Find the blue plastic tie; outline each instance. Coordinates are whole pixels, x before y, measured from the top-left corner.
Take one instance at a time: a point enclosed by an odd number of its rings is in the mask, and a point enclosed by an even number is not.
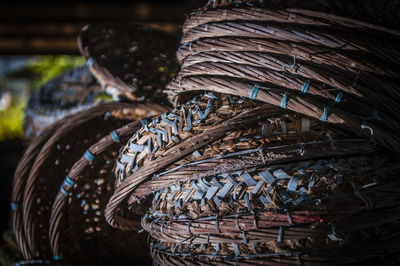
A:
[[[62,260],[62,256],[53,256],[53,259],[57,261]]]
[[[285,93],[282,99],[280,106],[285,109],[286,109],[287,103],[288,93]]]
[[[328,108],[326,107],[324,107],[324,110],[322,115],[320,119],[321,121],[326,122],[328,115]]]
[[[259,87],[256,85],[254,85],[250,94],[250,99],[256,99],[258,93]]]
[[[112,138],[114,142],[120,142],[120,140],[115,130],[110,133],[111,137]]]
[[[63,194],[67,196],[68,194],[68,192],[64,189],[63,185],[61,185],[60,190]]]
[[[141,122],[142,126],[145,126],[150,122],[146,119],[141,119]]]
[[[308,79],[307,82],[306,80],[302,87],[301,92],[304,94],[306,94],[309,88],[310,82]]]
[[[17,203],[13,202],[11,202],[10,206],[11,204],[11,210],[15,211],[19,209],[19,205]]]
[[[341,101],[343,94],[342,92],[339,92],[336,97],[335,100],[336,103],[339,103]]]
[[[94,159],[94,155],[88,150],[86,150],[84,154],[85,158],[89,161],[93,161]]]
[[[73,186],[75,182],[72,180],[71,180],[69,176],[66,176],[65,181],[64,179],[64,184],[68,187],[72,187]]]

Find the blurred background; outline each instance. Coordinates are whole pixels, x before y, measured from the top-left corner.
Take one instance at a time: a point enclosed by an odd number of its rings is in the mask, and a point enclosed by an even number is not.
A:
[[[23,126],[24,110],[30,96],[44,84],[61,73],[77,66],[85,64],[85,59],[80,56],[76,40],[79,32],[84,25],[102,22],[118,22],[123,23],[132,22],[148,25],[170,33],[179,34],[180,26],[183,22],[186,14],[204,5],[207,1],[193,0],[145,1],[129,1],[128,3],[120,1],[64,1],[1,1],[0,10],[0,165],[1,169],[0,202],[2,213],[1,226],[0,230],[3,234],[0,243],[0,264],[6,265],[13,261],[10,249],[10,242],[9,204],[13,175],[17,164],[29,142],[24,136]]]

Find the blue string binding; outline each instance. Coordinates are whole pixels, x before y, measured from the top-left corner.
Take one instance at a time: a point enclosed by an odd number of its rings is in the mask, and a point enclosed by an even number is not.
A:
[[[64,179],[64,184],[68,187],[72,187],[73,186],[75,182],[72,180],[71,180],[69,176],[66,176],[65,181]]]
[[[63,194],[67,196],[68,194],[68,192],[64,189],[63,185],[61,185],[60,190]]]
[[[326,122],[328,115],[328,107],[324,106],[324,110],[322,115],[320,119],[321,121]]]
[[[288,93],[284,93],[284,96],[283,97],[280,105],[282,109],[283,108],[286,109],[287,103]]]
[[[84,154],[84,157],[89,161],[93,161],[94,159],[94,155],[88,150],[86,150]]]
[[[145,126],[150,122],[146,119],[141,119],[141,122],[142,126]]]
[[[342,92],[339,92],[336,97],[335,100],[336,103],[339,103],[341,101],[343,94]]]
[[[53,259],[56,261],[62,260],[62,256],[53,256]]]
[[[18,203],[12,202],[10,203],[11,207],[11,210],[15,211],[19,209],[19,207]]]
[[[254,85],[250,94],[250,99],[256,99],[258,93],[259,87],[256,85]]]
[[[120,142],[120,140],[115,130],[110,133],[111,137],[114,142]]]
[[[302,87],[301,92],[304,94],[306,94],[309,88],[310,82],[309,80],[306,80]]]

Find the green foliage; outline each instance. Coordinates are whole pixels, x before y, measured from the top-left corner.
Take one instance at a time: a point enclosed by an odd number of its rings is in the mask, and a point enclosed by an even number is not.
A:
[[[10,139],[15,138],[21,138],[24,136],[23,129],[23,120],[25,103],[21,101],[17,100],[13,100],[12,104],[8,109],[0,111],[0,140]]]
[[[59,56],[39,56],[34,59],[31,63],[29,67],[33,72],[39,75],[39,80],[35,82],[33,87],[37,88],[43,85],[47,82],[61,73],[68,70],[81,65],[85,64],[85,59],[79,56],[57,55]]]
[[[32,85],[31,90],[37,89],[41,86],[61,73],[73,68],[85,64],[85,58],[78,56],[59,55],[57,56],[37,56],[32,59],[27,66],[30,70],[38,75],[38,79],[31,80]],[[13,94],[13,100],[11,106],[7,109],[0,112],[0,141],[6,139],[19,138],[23,137],[23,124],[24,108],[26,104],[20,95],[15,95],[15,91]],[[2,82],[7,82],[3,78]]]

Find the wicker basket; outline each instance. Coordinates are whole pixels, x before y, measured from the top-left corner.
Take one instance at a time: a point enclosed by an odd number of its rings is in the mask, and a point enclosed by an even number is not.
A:
[[[193,13],[187,20],[183,28],[183,34],[177,55],[182,64],[182,68],[175,79],[166,88],[172,102],[179,103],[180,97],[189,91],[212,91],[242,96],[262,101],[331,123],[342,124],[356,133],[363,127],[366,138],[373,135],[380,144],[395,150],[400,150],[398,137],[399,123],[395,118],[399,111],[397,102],[399,98],[398,90],[399,74],[393,70],[399,67],[397,49],[400,39],[400,31],[348,18],[304,9],[285,9],[284,5],[266,8],[239,5],[238,7],[227,6]]]
[[[400,229],[398,223],[399,217],[393,207],[399,204],[397,174],[400,168],[399,163],[392,158],[383,156],[346,156],[339,159],[329,158],[278,165],[246,171],[238,171],[205,178],[172,186],[157,193],[153,202],[153,207],[141,223],[156,241],[152,244],[153,257],[158,264],[162,264],[163,260],[167,260],[169,265],[174,260],[208,264],[233,262],[274,265],[291,261],[295,264],[300,262],[306,265],[335,265],[367,260],[372,258],[397,252],[400,247],[397,240],[397,235]],[[378,237],[382,241],[373,241]]]
[[[271,106],[231,96],[231,104],[227,95],[220,96],[209,93],[204,96],[197,97],[180,108],[176,108],[170,113],[166,113],[152,121],[136,133],[122,150],[117,162],[115,173],[117,177],[116,189],[105,211],[106,219],[112,226],[124,229],[130,229],[126,223],[122,224],[119,220],[125,220],[126,210],[126,203],[131,204],[149,194],[178,182],[207,176],[220,173],[229,170],[233,171],[246,167],[247,169],[279,161],[283,162],[296,159],[317,157],[325,154],[338,155],[361,152],[371,152],[371,147],[364,141],[360,141],[365,148],[346,141],[333,144],[334,140],[339,141],[348,138],[346,131],[332,127],[328,130],[322,122],[304,117],[297,117],[294,113]],[[279,144],[280,148],[268,149],[269,144]],[[330,151],[323,147],[332,147]],[[309,130],[312,125],[314,130]],[[125,201],[130,196],[129,200]]]
[[[61,74],[54,79],[48,82],[32,95],[25,110],[24,125],[25,137],[32,139],[37,136],[48,126],[52,123],[66,116],[92,107],[95,103],[95,98],[96,94],[103,91],[100,86],[90,74],[86,66],[81,66]]]
[[[178,45],[178,41],[176,37],[160,31],[144,26],[133,24],[99,24],[85,26],[79,35],[78,42],[81,54],[87,58],[89,69],[103,87],[116,99],[125,99],[136,100],[146,98],[150,98],[156,102],[166,102],[161,91],[167,83],[171,77],[175,75],[178,65],[175,58],[174,52]]]
[[[84,148],[95,142],[108,132],[123,125],[130,120],[135,120],[162,112],[166,109],[154,104],[147,105],[138,103],[120,104],[105,104],[99,105],[75,115],[71,115],[51,125],[42,134],[35,138],[18,165],[14,179],[12,202],[13,227],[19,247],[25,259],[40,258],[52,258],[48,240],[49,228],[48,222],[50,217],[52,203],[65,176],[74,162],[78,160],[84,152]],[[80,218],[75,215],[70,218]]]

